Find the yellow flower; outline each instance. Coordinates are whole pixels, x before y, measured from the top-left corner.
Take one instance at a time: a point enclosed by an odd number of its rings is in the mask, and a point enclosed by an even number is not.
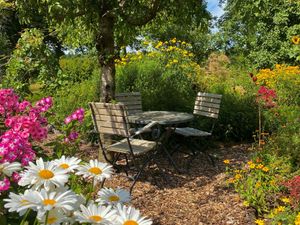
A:
[[[176,43],[176,38],[175,37],[171,40],[169,41],[172,43]]]
[[[155,47],[156,48],[160,48],[163,44],[163,42],[159,41]]]
[[[230,160],[226,159],[222,162],[224,162],[224,164],[230,164]]]
[[[253,169],[257,166],[253,163],[249,165],[250,169]]]
[[[264,165],[263,164],[259,164],[255,167],[258,169],[260,169],[264,168]]]
[[[256,189],[257,188],[261,186],[261,182],[257,182],[255,185]]]
[[[298,45],[300,42],[300,38],[297,34],[296,36],[293,36],[292,39],[293,44]]]
[[[244,201],[243,204],[244,206],[249,207],[250,203],[248,201]]]
[[[294,223],[296,224],[294,225],[300,225],[300,212],[299,212],[295,219]]]
[[[269,170],[269,168],[268,167],[264,167],[261,169],[265,172],[268,172]]]
[[[173,63],[178,63],[178,61],[179,60],[175,59],[174,58]]]
[[[284,206],[280,206],[274,210],[274,214],[279,214],[277,213],[284,212],[285,211],[285,207]]]
[[[241,178],[242,178],[241,174],[236,174],[235,177],[236,180],[240,179]]]
[[[235,183],[235,179],[233,178],[229,178],[227,181],[227,183],[231,184],[234,183]]]
[[[282,197],[281,200],[282,202],[287,204],[290,203],[290,199],[286,197]]]
[[[264,225],[264,223],[265,225],[264,220],[260,219],[256,219],[258,220],[255,220],[255,223],[258,225]]]

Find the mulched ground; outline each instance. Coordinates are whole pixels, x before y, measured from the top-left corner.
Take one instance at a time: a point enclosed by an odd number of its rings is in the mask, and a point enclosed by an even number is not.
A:
[[[253,224],[255,219],[254,211],[250,208],[243,206],[243,202],[232,188],[228,187],[225,182],[228,177],[226,177],[224,159],[230,159],[231,161],[240,162],[246,161],[250,153],[250,144],[228,144],[225,146],[222,144],[219,144],[211,150],[218,155],[215,168],[209,161],[206,156],[199,154],[190,164],[190,170],[179,174],[174,169],[169,163],[164,155],[160,155],[150,166],[139,180],[135,186],[132,195],[132,205],[140,210],[146,216],[152,219],[155,225],[180,225],[184,224],[195,225],[213,224],[217,225],[234,224],[242,225]],[[131,182],[126,178],[124,173],[116,173],[113,178],[104,184],[108,187],[119,187],[128,188]],[[185,168],[190,159],[188,154],[181,152],[176,152],[173,156],[176,162],[181,168]],[[96,157],[98,149],[95,147],[85,146],[81,154],[85,157]]]

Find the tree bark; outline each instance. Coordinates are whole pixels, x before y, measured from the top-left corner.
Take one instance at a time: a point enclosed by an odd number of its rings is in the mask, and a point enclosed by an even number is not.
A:
[[[108,13],[107,13],[102,16],[100,16],[99,31],[96,42],[96,46],[98,53],[98,60],[100,65],[101,71],[101,79],[100,94],[101,92],[100,101],[103,102],[109,102],[114,99],[115,93],[115,65],[114,60],[115,56],[114,47],[114,17]]]
[[[114,60],[115,56],[114,45],[114,22],[115,24],[114,18],[109,11],[109,7],[104,7],[102,12],[100,12],[99,19],[99,32],[96,38],[96,46],[98,54],[98,60],[101,68],[100,75],[101,79],[100,84],[100,102],[110,102],[115,96],[115,65]],[[112,141],[110,135],[102,135],[100,138],[104,140],[105,144],[111,144]],[[101,149],[99,149],[98,157],[99,161],[105,162],[106,160]],[[115,155],[107,153],[106,155],[109,160],[113,160],[114,156]]]

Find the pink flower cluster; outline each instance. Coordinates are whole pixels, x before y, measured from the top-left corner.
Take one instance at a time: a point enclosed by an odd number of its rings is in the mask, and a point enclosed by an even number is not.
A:
[[[277,97],[275,90],[269,89],[264,86],[261,86],[258,91],[258,100],[264,103],[264,107],[265,106],[268,108],[274,107],[276,105],[274,101],[275,97],[276,99]]]
[[[72,122],[72,121],[76,121],[77,120],[81,123],[83,121],[84,117],[84,109],[82,108],[78,108],[80,109],[75,110],[72,114],[66,117],[64,121],[66,125],[67,124],[68,124]]]
[[[75,110],[72,114],[66,117],[64,121],[66,125],[72,122],[73,121],[77,121],[81,123],[83,121],[84,117],[84,109],[82,108],[78,108],[80,109]],[[73,142],[79,137],[79,133],[74,130],[75,127],[73,126],[71,129],[73,130],[64,138],[64,142],[67,143]]]
[[[11,115],[13,112],[18,111],[19,101],[19,96],[14,93],[13,89],[1,89],[0,92],[0,115],[2,115],[2,117],[6,117]]]
[[[32,148],[31,141],[35,140],[39,141],[47,137],[47,119],[42,114],[44,113],[52,107],[53,102],[51,97],[40,99],[33,107],[30,102],[26,101],[19,102],[19,96],[11,89],[0,89],[0,117],[4,118],[5,125],[8,129],[0,137],[0,164],[8,162],[11,163],[16,162],[20,162],[22,166],[25,166],[35,159],[35,152]],[[10,180],[5,177],[0,182],[0,190],[7,190],[10,186]],[[17,181],[20,177],[19,173],[15,173],[11,177],[12,181]]]
[[[21,136],[19,132],[18,132],[11,129],[7,131],[0,137],[1,138],[0,147],[0,163],[9,162],[20,161],[23,166],[25,166],[29,164],[29,162],[34,160],[35,158],[35,153],[33,149],[32,151],[32,146],[28,139]]]
[[[30,136],[33,140],[37,140],[39,141],[47,137],[47,129],[46,127],[47,123],[47,119],[40,114],[47,111],[52,106],[53,102],[51,97],[47,97],[42,99],[36,103],[33,108],[30,103],[26,101],[22,102],[19,106],[23,111],[24,115],[18,115],[10,117],[5,120],[5,125],[10,128],[24,138],[29,138]]]

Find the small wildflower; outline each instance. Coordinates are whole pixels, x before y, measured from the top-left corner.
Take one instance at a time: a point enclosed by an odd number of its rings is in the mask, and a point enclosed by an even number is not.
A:
[[[284,212],[285,211],[285,207],[284,206],[281,206],[277,207],[274,211],[275,214],[277,214],[281,212]]]
[[[293,36],[292,39],[293,44],[298,45],[300,42],[300,37],[298,36]]]
[[[261,182],[257,182],[255,185],[256,189],[257,188],[261,186]]]
[[[241,178],[242,178],[241,174],[236,174],[235,177],[236,180],[240,179]]]
[[[248,201],[244,201],[243,204],[244,206],[249,207],[250,203]]]
[[[230,160],[226,159],[222,162],[224,162],[224,164],[230,164]]]
[[[268,172],[269,170],[269,168],[268,167],[264,167],[261,169],[265,172]]]
[[[286,197],[282,197],[280,200],[284,203],[286,203],[286,204],[290,203],[290,199]]]
[[[295,219],[294,223],[296,224],[294,225],[300,225],[300,212],[299,212]]]
[[[255,220],[255,224],[260,225],[264,225],[264,223],[265,225],[264,220],[260,219],[256,219],[258,220]]]

